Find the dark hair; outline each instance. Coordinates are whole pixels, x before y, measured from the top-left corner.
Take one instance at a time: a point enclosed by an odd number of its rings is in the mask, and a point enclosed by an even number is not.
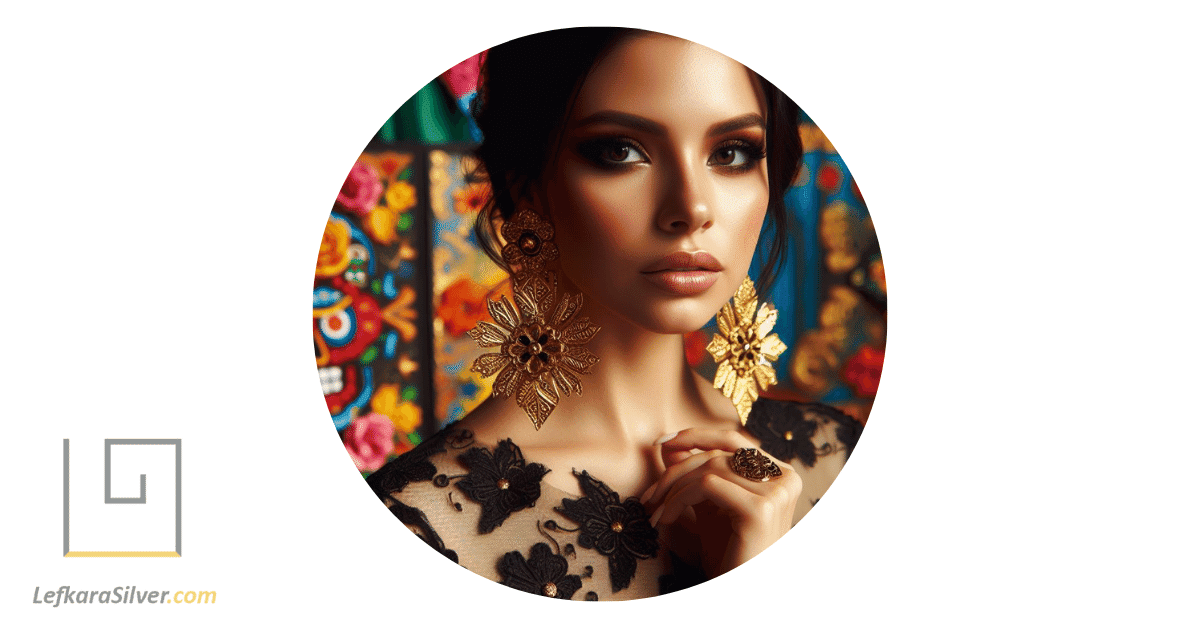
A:
[[[471,110],[484,139],[475,152],[480,170],[472,174],[477,179],[487,178],[492,188],[491,198],[480,213],[475,224],[475,236],[487,254],[501,266],[506,266],[499,254],[493,221],[510,218],[516,212],[516,203],[542,175],[552,156],[558,152],[563,127],[582,85],[593,67],[623,39],[648,32],[635,29],[606,27],[581,27],[543,32],[516,39],[489,49],[481,69],[479,89]],[[772,244],[759,279],[759,293],[767,292],[784,258],[788,240],[787,217],[783,196],[799,170],[802,151],[798,129],[799,107],[770,82],[753,72],[758,81],[766,102],[768,190],[768,220],[763,232],[771,234]]]

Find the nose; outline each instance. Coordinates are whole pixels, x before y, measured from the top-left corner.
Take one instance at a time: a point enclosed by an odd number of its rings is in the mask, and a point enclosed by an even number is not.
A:
[[[714,215],[709,184],[705,176],[681,164],[664,172],[664,191],[656,218],[657,227],[664,232],[673,235],[685,235],[709,229],[713,226]]]

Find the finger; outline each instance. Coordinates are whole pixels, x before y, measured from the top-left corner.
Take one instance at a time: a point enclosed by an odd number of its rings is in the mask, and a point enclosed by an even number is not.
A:
[[[760,497],[732,481],[716,474],[710,473],[691,477],[677,485],[679,489],[667,497],[659,508],[651,516],[650,523],[653,527],[658,524],[671,525],[680,517],[687,508],[709,501],[718,508],[733,514],[733,519],[744,519],[754,500],[760,499]]]
[[[698,465],[692,464],[687,466],[692,468],[673,480],[671,487],[663,487],[661,482],[656,490],[659,494],[650,506],[654,510],[669,502],[678,494],[706,475],[718,476],[741,489],[748,500],[757,496],[779,504],[793,504],[793,511],[795,501],[802,494],[803,486],[801,478],[788,466],[781,467],[782,477],[766,481],[755,481],[737,475],[730,466],[731,458],[723,452],[706,452],[706,460]],[[681,470],[685,467],[680,464],[677,468]]]
[[[693,455],[667,468],[663,474],[652,486],[645,498],[641,500],[644,505],[649,505],[657,503],[672,487],[680,477],[692,472],[706,463],[718,457],[727,457],[726,453],[719,451],[710,451]]]
[[[707,450],[719,450],[733,452],[740,448],[747,447],[756,447],[753,443],[738,431],[700,428],[690,428],[681,431],[672,438],[662,443],[662,449],[664,461],[669,453],[683,452],[694,449]]]

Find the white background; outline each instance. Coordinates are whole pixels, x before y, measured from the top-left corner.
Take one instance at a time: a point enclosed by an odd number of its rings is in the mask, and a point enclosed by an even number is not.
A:
[[[3,247],[4,533],[0,613],[21,623],[203,624],[274,619],[308,625],[395,625],[423,622],[590,626],[669,625],[1196,625],[1195,388],[1196,122],[1195,20],[1180,3],[916,3],[795,3],[790,10],[743,2],[669,8],[642,1],[590,3],[568,12],[510,4],[346,3],[317,11],[286,3],[23,3],[6,5],[0,20]],[[392,111],[431,77],[483,47],[550,27],[613,23],[665,31],[715,47],[773,80],[811,114],[846,159],[871,209],[887,265],[890,319],[886,369],[869,425],[852,461],[816,510],[770,552],[713,583],[658,599],[587,607],[516,594],[457,568],[429,551],[374,500],[338,443],[320,394],[309,338],[313,263],[330,204],[360,149]],[[180,438],[184,441],[182,559],[66,559],[61,557],[61,438],[65,438]],[[48,608],[31,604],[33,588],[216,589],[217,605]]]

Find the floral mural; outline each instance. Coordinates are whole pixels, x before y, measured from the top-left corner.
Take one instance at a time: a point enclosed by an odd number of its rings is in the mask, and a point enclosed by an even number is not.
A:
[[[487,315],[486,301],[512,293],[506,275],[482,252],[472,228],[490,190],[472,179],[471,151],[478,134],[466,113],[474,88],[469,72],[451,72],[429,85],[396,112],[351,168],[334,204],[317,252],[313,293],[313,341],[321,384],[334,426],[356,467],[365,475],[465,415],[492,393],[492,382],[469,368],[485,351],[468,334]],[[862,195],[837,151],[816,125],[802,113],[799,125],[804,151],[802,170],[785,197],[790,216],[788,252],[775,286],[760,296],[780,310],[774,330],[787,348],[776,362],[778,381],[763,396],[831,404],[865,423],[881,379],[886,333],[886,281],[878,241]],[[715,323],[685,338],[686,357],[694,368],[711,377],[717,368],[705,348],[716,329]]]

